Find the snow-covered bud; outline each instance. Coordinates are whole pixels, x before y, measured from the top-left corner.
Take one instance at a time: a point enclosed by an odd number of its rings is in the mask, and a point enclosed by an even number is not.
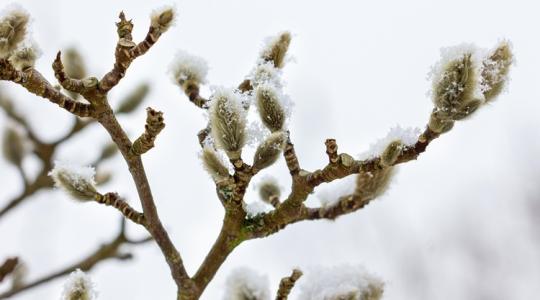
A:
[[[54,169],[49,174],[52,178],[56,187],[61,188],[77,200],[84,202],[94,200],[96,195],[97,195],[95,179],[95,169],[92,167],[75,167],[63,163],[55,162]]]
[[[174,82],[182,88],[183,92],[189,95],[192,91],[196,91],[197,95],[200,85],[206,83],[206,78],[208,71],[208,64],[204,59],[180,50],[176,54],[170,66],[169,71]]]
[[[384,194],[388,188],[390,184],[392,178],[395,172],[395,167],[385,167],[385,168],[368,172],[361,172],[357,175],[356,182],[356,187],[354,192],[355,196],[356,196],[362,199],[369,200],[374,199]]]
[[[62,52],[64,58],[63,61],[64,69],[66,73],[70,78],[77,79],[83,79],[87,74],[86,67],[83,59],[81,55],[77,49],[73,48],[70,48]]]
[[[326,268],[321,267],[308,269],[299,284],[300,294],[298,299],[303,300],[376,300],[381,299],[384,291],[384,282],[380,279],[367,272],[363,267],[359,266],[342,265],[334,267]]]
[[[448,48],[443,51],[443,58],[436,69],[433,73],[433,100],[437,110],[438,118],[455,120],[462,119],[476,110],[481,102],[483,96],[480,93],[478,65],[474,58],[475,50],[470,47],[466,48],[461,47],[459,48]]]
[[[61,300],[91,300],[96,299],[97,295],[94,285],[90,277],[79,269],[77,269],[69,275],[67,280],[64,285]]]
[[[246,140],[245,128],[246,124],[246,116],[239,97],[233,90],[229,89],[219,88],[212,96],[210,109],[209,113],[212,137],[215,142],[217,147],[225,151],[231,160],[240,158],[242,148],[245,144]]]
[[[276,162],[285,146],[287,139],[287,135],[284,131],[280,131],[272,133],[265,141],[260,144],[255,153],[254,158],[253,165],[253,169],[257,171],[268,167]]]
[[[30,17],[28,13],[22,9],[18,7],[13,7],[4,12],[4,16],[0,20],[0,58],[7,58],[18,46],[24,39],[27,33],[27,27]]]
[[[11,126],[7,126],[4,131],[3,140],[3,154],[6,160],[12,164],[16,166],[20,167],[26,153],[25,140],[24,135],[16,128]]]
[[[291,41],[291,36],[290,32],[285,31],[276,36],[268,38],[266,44],[263,49],[261,53],[261,58],[265,61],[273,61],[275,68],[282,68],[285,63],[285,57],[289,46]]]
[[[112,173],[104,171],[98,171],[95,177],[95,182],[97,186],[100,186],[105,184],[109,182],[112,178]]]
[[[252,86],[256,88],[258,86],[265,83],[270,84],[278,88],[282,86],[281,79],[280,80],[281,74],[281,70],[276,68],[272,62],[265,62],[263,61],[255,66],[248,77]]]
[[[218,153],[210,146],[205,146],[202,151],[201,156],[202,161],[205,169],[208,172],[215,182],[219,182],[225,180],[230,176],[228,168],[226,166],[224,161]]]
[[[17,49],[9,58],[9,62],[18,70],[23,70],[34,67],[36,61],[41,55],[41,51],[36,45],[32,44]]]
[[[284,125],[285,121],[285,113],[280,100],[279,97],[280,96],[276,88],[271,85],[264,84],[257,87],[256,98],[256,104],[262,121],[268,129],[273,132],[283,130]]]
[[[176,14],[174,7],[167,6],[167,7],[153,11],[151,15],[151,27],[157,29],[160,33],[164,33],[173,25]]]
[[[486,102],[490,101],[497,97],[501,92],[503,90],[508,77],[509,70],[514,60],[512,52],[511,45],[508,41],[502,41],[496,48],[489,53],[482,63],[481,76],[481,88]]]
[[[116,113],[120,114],[125,113],[130,113],[134,111],[143,101],[148,94],[150,88],[148,84],[145,83],[140,85],[129,94],[121,101],[119,106],[117,109]]]
[[[233,271],[226,280],[226,286],[224,300],[271,300],[268,277],[257,273],[251,269],[243,267],[245,268],[239,268]]]
[[[274,178],[269,177],[262,180],[259,185],[259,193],[260,197],[263,201],[272,205],[275,206],[280,203],[279,202],[279,198],[281,194],[281,191],[279,186]]]
[[[429,129],[433,131],[434,132],[441,134],[445,133],[449,131],[453,128],[455,122],[453,120],[449,120],[438,118],[436,114],[432,112],[428,125]]]
[[[380,161],[381,165],[388,167],[393,165],[399,156],[401,154],[404,147],[400,140],[395,140],[388,144],[388,145],[381,155],[380,157]]]
[[[102,148],[100,158],[98,159],[103,160],[105,160],[110,158],[115,155],[118,151],[118,147],[115,143],[111,142],[109,143],[108,143]]]

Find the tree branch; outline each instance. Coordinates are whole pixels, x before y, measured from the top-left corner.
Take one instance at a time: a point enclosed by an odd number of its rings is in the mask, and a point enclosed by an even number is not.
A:
[[[69,274],[77,269],[81,269],[83,271],[88,271],[94,268],[98,264],[106,260],[115,259],[123,260],[132,258],[131,254],[118,252],[123,244],[134,244],[125,236],[125,228],[122,224],[121,229],[115,238],[109,242],[102,245],[92,253],[79,261],[58,270],[52,272],[32,281],[11,289],[0,294],[0,299],[6,299],[35,287],[46,283],[55,279]],[[150,240],[145,240],[144,243],[148,241]]]
[[[303,274],[299,269],[294,269],[291,275],[286,277],[282,278],[280,282],[278,291],[275,299],[278,300],[287,300],[289,295],[293,288],[296,282]]]

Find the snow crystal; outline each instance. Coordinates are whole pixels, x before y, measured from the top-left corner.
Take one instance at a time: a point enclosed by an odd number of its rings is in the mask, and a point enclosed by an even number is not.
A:
[[[247,213],[247,217],[252,218],[258,215],[259,214],[265,213],[271,211],[273,208],[269,205],[261,201],[254,201],[250,203],[245,203],[243,204],[243,208],[246,212]]]
[[[474,73],[478,75],[480,74],[481,62],[485,54],[485,49],[479,49],[474,44],[468,43],[464,43],[456,46],[440,48],[440,60],[433,66],[428,74],[428,80],[431,79],[433,86],[437,85],[444,77],[446,68],[451,62],[461,58],[466,54],[471,54],[472,67],[475,69]],[[477,85],[476,89],[474,92],[474,96],[479,99],[483,99],[483,95],[480,89],[480,85]],[[432,94],[432,90],[428,93]]]
[[[172,78],[175,83],[180,82],[187,80],[192,80],[199,83],[206,83],[206,78],[208,71],[208,64],[204,59],[197,56],[191,54],[185,51],[180,50],[176,54],[170,66],[169,72],[172,74]]]
[[[367,298],[367,295],[381,295],[384,284],[380,279],[367,272],[362,266],[341,265],[333,267],[316,267],[308,268],[304,273],[304,277],[300,280],[299,285],[300,294],[298,299],[303,300],[320,300],[343,299],[353,299],[357,300],[366,299],[379,299],[377,298]],[[337,298],[340,296],[352,296],[349,298]]]
[[[246,267],[234,269],[227,279],[224,300],[242,300],[246,299],[269,300],[271,299],[269,285],[269,281],[267,276],[259,274],[253,270]]]
[[[355,190],[356,184],[356,175],[351,175],[336,181],[329,184],[323,185],[318,188],[316,195],[320,202],[322,207],[331,207],[338,203],[340,199],[340,197],[352,194]]]
[[[69,275],[67,280],[64,285],[61,300],[71,300],[75,299],[82,300],[89,300],[96,299],[97,293],[95,290],[94,283],[92,282],[90,277],[79,269],[77,269]]]
[[[55,161],[53,170],[49,172],[49,176],[51,176],[55,182],[56,188],[61,188],[61,181],[57,179],[60,176],[66,177],[69,181],[74,187],[85,188],[88,184],[95,185],[95,169],[90,166],[79,166],[71,164],[65,162]]]
[[[360,160],[372,159],[382,154],[388,145],[392,142],[398,140],[405,146],[410,146],[414,145],[417,141],[419,136],[422,132],[420,128],[412,128],[414,127],[403,128],[398,125],[392,128],[391,128],[387,135],[373,144],[371,144],[369,150],[359,155]]]

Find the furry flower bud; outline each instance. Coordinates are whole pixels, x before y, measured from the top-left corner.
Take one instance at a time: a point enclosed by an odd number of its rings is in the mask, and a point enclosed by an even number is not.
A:
[[[356,187],[355,192],[355,196],[359,197],[362,199],[369,200],[374,199],[378,197],[383,194],[388,188],[392,178],[395,172],[394,169],[396,167],[387,167],[382,169],[381,169],[370,172],[362,172],[357,175]]]
[[[83,272],[79,269],[71,273],[68,278],[64,285],[63,291],[61,299],[64,300],[91,300],[96,299],[96,292],[94,288],[94,283],[91,281],[90,277]]]
[[[270,292],[268,279],[266,276],[258,274],[258,273],[251,269],[243,267],[245,268],[239,268],[233,271],[226,280],[226,286],[224,300],[270,300]]]
[[[0,20],[0,58],[7,58],[18,46],[24,39],[27,33],[27,27],[30,17],[28,13],[20,8],[16,7],[6,11],[3,16]]]
[[[384,166],[389,167],[387,166],[392,166],[396,161],[400,154],[401,154],[404,147],[400,140],[395,140],[390,143],[383,152],[380,157],[380,163]]]
[[[205,146],[202,151],[201,157],[204,167],[216,183],[225,180],[230,176],[229,171],[225,164],[225,163],[218,153],[210,146]]]
[[[256,98],[256,104],[262,121],[268,129],[273,132],[283,130],[284,125],[285,121],[285,113],[279,98],[279,94],[277,90],[271,85],[264,84],[257,87]]]
[[[63,60],[64,68],[66,73],[70,78],[77,79],[84,79],[87,75],[86,67],[83,59],[79,51],[74,48],[70,48],[62,52],[64,58],[64,62]]]
[[[267,43],[263,50],[261,54],[261,58],[265,61],[273,61],[275,68],[281,68],[284,66],[286,54],[291,41],[291,33],[286,31],[281,33],[277,36],[268,38]]]
[[[433,100],[437,110],[437,114],[440,119],[459,120],[469,115],[477,109],[480,105],[482,96],[479,92],[478,67],[473,55],[476,53],[471,49],[452,49],[446,49],[446,57],[443,57],[443,61],[439,65],[438,70],[433,77]]]
[[[268,167],[276,162],[285,146],[287,139],[287,133],[280,131],[273,133],[264,141],[260,144],[255,153],[254,158],[253,165],[253,169],[258,171]]]
[[[9,58],[9,62],[18,70],[23,70],[34,67],[36,60],[41,56],[41,52],[36,45],[28,45],[20,48],[15,51]]]
[[[245,131],[246,118],[245,113],[238,95],[232,90],[231,89],[218,89],[213,95],[209,113],[212,136],[215,142],[217,147],[225,151],[231,160],[240,158],[241,151],[246,141],[246,135]]]
[[[173,7],[166,7],[161,9],[160,9],[153,12],[151,16],[151,27],[155,28],[156,29],[161,33],[163,33],[167,31],[174,23],[174,18],[175,20],[176,13]]]
[[[9,126],[4,130],[3,143],[3,154],[7,161],[16,166],[20,167],[26,152],[23,135],[14,127]]]
[[[130,113],[134,111],[143,101],[148,94],[150,88],[148,84],[144,83],[145,84],[141,84],[136,88],[121,101],[119,106],[116,112],[119,114],[126,113]]]
[[[279,198],[281,194],[280,188],[274,178],[265,178],[259,185],[259,193],[261,200],[265,202],[274,206],[275,206],[280,203],[279,202]]]
[[[493,100],[500,94],[504,87],[507,80],[510,67],[514,60],[510,43],[507,41],[502,41],[488,56],[482,63],[481,76],[481,88],[486,102]]]
[[[91,167],[76,167],[57,162],[55,162],[55,167],[49,174],[52,178],[56,187],[61,188],[77,200],[84,202],[93,200],[98,194],[96,189],[95,176],[95,169]]]
[[[453,120],[449,120],[438,118],[436,113],[432,113],[428,124],[429,129],[433,131],[434,132],[441,134],[445,133],[449,131],[453,128],[455,122]]]
[[[208,66],[207,62],[203,59],[197,56],[191,54],[187,52],[181,50],[176,53],[174,58],[171,64],[169,72],[171,73],[174,82],[179,84],[185,92],[189,87],[190,85],[194,85],[198,86],[206,82],[206,78],[208,71]]]

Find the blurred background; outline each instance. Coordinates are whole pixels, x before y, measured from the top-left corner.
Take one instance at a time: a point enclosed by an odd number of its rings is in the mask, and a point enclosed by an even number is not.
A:
[[[457,123],[452,131],[433,142],[419,160],[402,165],[389,191],[364,209],[334,221],[302,222],[266,239],[246,242],[234,251],[201,298],[221,299],[226,276],[234,267],[249,266],[268,276],[274,290],[280,279],[294,268],[313,265],[360,264],[386,281],[385,299],[535,299],[540,292],[540,165],[537,156],[540,150],[540,78],[539,5],[534,1],[397,1],[312,1],[187,0],[175,2],[179,15],[176,24],[146,55],[134,62],[121,84],[111,92],[109,101],[114,105],[137,85],[148,81],[151,93],[138,111],[119,120],[133,139],[143,128],[146,105],[163,111],[167,126],[157,140],[157,146],[143,157],[162,221],[181,252],[188,270],[194,273],[218,235],[223,213],[211,179],[204,171],[198,158],[197,132],[207,124],[203,113],[192,105],[167,75],[168,66],[178,48],[204,57],[210,65],[209,82],[214,85],[237,86],[254,65],[265,37],[287,29],[295,34],[289,52],[294,60],[284,68],[285,89],[295,103],[289,126],[303,168],[313,170],[326,164],[324,139],[336,137],[341,151],[358,155],[395,125],[424,127],[432,108],[426,76],[439,57],[439,48],[470,41],[488,49],[503,37],[512,41],[517,60],[507,90],[495,103],[480,110],[471,120]],[[117,233],[118,211],[95,204],[80,205],[59,191],[42,191],[0,219],[0,259],[15,254],[27,263],[29,280],[78,260]],[[173,1],[20,1],[16,1],[33,15],[32,35],[44,53],[36,67],[53,83],[52,62],[58,50],[75,47],[82,53],[91,75],[100,77],[113,66],[117,15],[122,10],[135,21],[134,39],[143,39],[152,9]],[[134,259],[130,262],[107,261],[99,265],[90,272],[102,299],[173,299],[176,290],[159,249],[152,243],[133,248]],[[0,94],[10,97],[41,138],[51,142],[66,133],[74,121],[68,113],[10,83],[0,82]],[[109,137],[100,126],[91,126],[60,149],[56,158],[81,164],[91,164]],[[118,192],[140,209],[136,193],[124,162],[118,156],[102,165],[102,170],[113,172],[114,178],[100,190]],[[22,185],[14,167],[0,159],[0,206],[19,193]],[[12,299],[58,299],[64,280],[56,280]],[[263,173],[275,175],[286,191],[290,183],[285,164],[281,161]],[[29,174],[38,169],[37,161],[26,159],[23,164]],[[130,235],[143,238],[144,233],[130,224]],[[9,124],[6,115],[0,112],[0,128]],[[247,200],[256,200],[256,190],[250,188]],[[337,188],[330,184],[320,190]],[[309,202],[317,203],[316,193]]]

